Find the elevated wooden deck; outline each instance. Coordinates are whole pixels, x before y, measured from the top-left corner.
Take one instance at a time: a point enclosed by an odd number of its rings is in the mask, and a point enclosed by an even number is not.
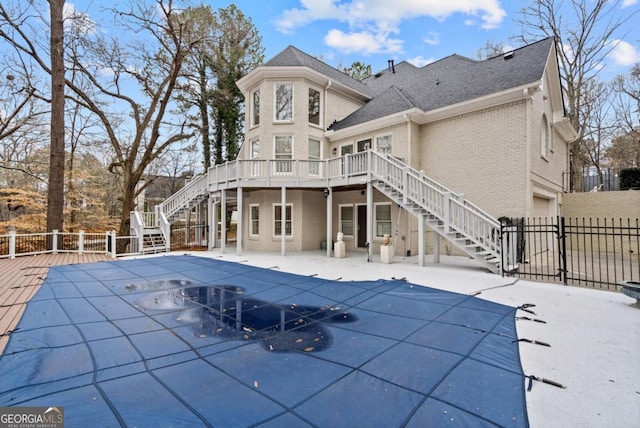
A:
[[[109,256],[101,254],[50,254],[19,257],[15,259],[0,259],[0,356],[8,342],[10,334],[19,321],[25,309],[25,305],[35,294],[46,277],[49,267],[53,266],[94,262],[112,260]]]

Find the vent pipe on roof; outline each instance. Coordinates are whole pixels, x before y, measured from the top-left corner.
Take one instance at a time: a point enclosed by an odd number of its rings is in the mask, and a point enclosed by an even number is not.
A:
[[[391,72],[395,74],[394,60],[393,59],[389,59],[391,60],[388,60],[388,67]]]
[[[512,58],[514,56],[514,52],[512,51],[508,51],[510,52],[506,52],[503,57],[504,60],[508,60]]]

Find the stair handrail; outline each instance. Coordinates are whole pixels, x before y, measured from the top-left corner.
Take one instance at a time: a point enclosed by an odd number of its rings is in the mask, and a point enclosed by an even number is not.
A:
[[[371,161],[370,166],[371,172],[376,178],[394,189],[402,196],[404,205],[410,202],[419,206],[443,222],[447,231],[454,231],[462,233],[481,247],[498,255],[501,250],[499,241],[500,229],[500,223],[484,211],[468,201],[427,176],[423,173],[414,169],[400,160],[389,155],[370,151]]]
[[[166,218],[170,218],[192,200],[197,197],[207,193],[207,186],[208,174],[204,173],[196,176],[188,182],[183,187],[160,204],[160,212],[164,214]]]
[[[164,213],[161,211],[159,206],[156,206],[156,219],[158,227],[162,234],[164,238],[167,251],[171,248],[170,244],[171,234],[171,225]]]

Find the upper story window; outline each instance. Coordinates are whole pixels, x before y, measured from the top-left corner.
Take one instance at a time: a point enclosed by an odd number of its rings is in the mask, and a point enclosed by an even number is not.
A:
[[[371,139],[364,139],[366,140],[361,140],[357,142],[357,151],[360,152],[365,151],[371,148]]]
[[[293,87],[291,83],[277,83],[275,86],[275,121],[293,121]]]
[[[259,159],[260,157],[260,141],[258,140],[253,140],[251,143],[251,159]]]
[[[320,93],[317,89],[309,88],[309,96],[308,102],[309,104],[308,109],[309,107],[308,119],[309,123],[316,125],[320,125]]]
[[[320,171],[321,149],[321,142],[318,140],[309,138],[308,143],[308,158],[311,162],[309,164],[309,173],[312,175],[318,175]]]
[[[341,156],[345,156],[344,155],[353,153],[353,144],[347,144],[349,145],[344,145],[340,146],[340,152]]]
[[[260,140],[252,140],[251,143],[251,151],[250,155],[252,160],[258,160],[260,157]],[[261,166],[260,162],[252,162],[252,172],[253,176],[259,176],[261,172]]]
[[[260,121],[260,90],[257,90],[252,93],[251,102],[251,125],[254,126],[259,125]]]
[[[540,134],[541,142],[540,141],[541,147],[541,154],[544,158],[549,154],[550,146],[551,148],[550,137],[550,133],[549,126],[547,118],[545,114],[542,115]]]
[[[291,173],[292,171],[293,145],[292,136],[288,135],[282,135],[280,136],[275,136],[274,153],[274,157],[276,160],[276,173],[282,174],[285,173]]]
[[[382,136],[376,137],[376,151],[383,154],[390,154],[392,150],[392,140],[391,135],[386,135]]]

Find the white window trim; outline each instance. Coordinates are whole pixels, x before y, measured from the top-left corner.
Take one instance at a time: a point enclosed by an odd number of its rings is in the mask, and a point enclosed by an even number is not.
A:
[[[272,203],[272,239],[281,239],[281,235],[276,235],[275,230],[276,221],[280,222],[282,220],[276,220],[276,215],[275,213],[276,207],[280,207],[283,205],[280,203]],[[291,227],[291,235],[286,235],[286,224],[285,227],[285,240],[292,240],[294,235],[293,232],[293,228],[294,224],[293,220],[294,212],[293,207],[293,203],[285,203],[285,212],[284,214],[286,219],[286,208],[291,208],[291,221],[290,219]]]
[[[309,121],[308,122],[309,125],[313,127],[317,127],[323,129],[323,92],[321,89],[314,86],[309,86],[308,89],[308,93],[310,89],[311,90],[316,90],[319,94],[319,111],[318,124],[315,124]],[[309,117],[307,117],[308,121]],[[309,116],[309,114],[306,115]]]
[[[348,207],[352,208],[352,230],[355,234],[356,226],[356,209],[354,205],[352,204],[339,204],[338,206],[339,220],[338,227],[339,225],[339,232],[340,232],[344,234],[344,237],[348,237],[353,238],[354,234],[353,233],[348,235],[343,232],[342,227],[342,208],[344,207]]]
[[[295,107],[294,103],[295,97],[294,91],[295,93],[293,82],[275,82],[273,88],[273,119],[274,123],[290,123],[294,122],[295,116]],[[291,85],[291,119],[277,119],[277,87],[280,85]]]
[[[249,207],[249,237],[252,238],[258,238],[260,233],[260,205],[258,204],[250,204]],[[254,234],[253,231],[253,224],[257,219],[258,225],[258,234]],[[258,208],[258,218],[256,219],[253,218],[253,210],[254,206]]]
[[[383,240],[384,236],[377,235],[377,229],[378,231],[377,223],[378,225],[377,212],[377,206],[381,206],[386,205],[390,207],[390,217],[389,221],[391,225],[390,232],[389,234],[391,235],[393,230],[393,215],[392,211],[391,204],[390,202],[381,202],[377,203],[374,203],[373,212],[374,239],[379,240]]]

